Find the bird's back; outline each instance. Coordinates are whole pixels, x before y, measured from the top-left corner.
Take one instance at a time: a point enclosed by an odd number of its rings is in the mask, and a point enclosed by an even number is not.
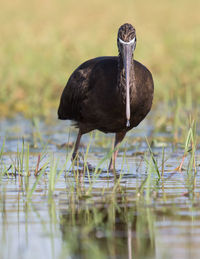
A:
[[[104,65],[111,62],[114,63],[113,69],[116,70],[115,68],[117,64],[117,57],[99,57],[87,61],[82,64],[73,72],[68,81],[64,89],[62,94],[58,111],[58,118],[62,120],[73,120],[78,121],[83,119],[82,112],[81,113],[83,103],[87,100],[89,92],[94,84],[92,81],[95,76],[93,77],[95,73],[96,65],[98,68],[98,64],[103,64],[102,69]],[[101,78],[97,78],[97,80],[101,80]]]

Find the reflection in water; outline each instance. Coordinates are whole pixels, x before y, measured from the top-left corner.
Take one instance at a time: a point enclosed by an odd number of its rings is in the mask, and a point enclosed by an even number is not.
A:
[[[153,216],[149,208],[143,209],[135,206],[133,207],[122,207],[106,204],[105,204],[97,208],[91,207],[86,209],[84,208],[78,208],[74,210],[61,211],[60,216],[60,224],[63,240],[67,247],[71,250],[70,253],[75,258],[92,258],[95,254],[102,258],[153,258],[155,253],[154,224]]]
[[[193,258],[198,258],[200,253],[200,208],[199,204],[200,178],[198,170],[199,150],[196,151],[196,169],[193,171],[194,160],[188,156],[184,161],[186,170],[181,173],[172,171],[177,165],[177,161],[181,161],[184,150],[179,148],[174,151],[167,147],[163,153],[162,148],[151,148],[156,155],[156,160],[163,177],[158,179],[154,165],[144,153],[147,144],[143,143],[138,144],[137,154],[144,154],[141,158],[132,154],[133,146],[132,139],[127,138],[130,148],[124,156],[119,157],[117,168],[122,168],[122,172],[116,180],[105,171],[97,174],[69,170],[71,163],[63,169],[66,161],[66,150],[58,149],[54,143],[62,143],[66,136],[66,132],[57,134],[61,129],[50,129],[55,132],[54,141],[48,144],[47,150],[35,149],[31,143],[33,135],[30,131],[24,141],[29,143],[30,153],[26,149],[28,145],[22,145],[14,134],[15,130],[10,130],[0,161],[0,251],[0,258],[13,259],[38,258],[42,259],[101,258],[180,258],[184,259]],[[97,165],[100,158],[99,153],[106,150],[97,149],[94,144],[90,148],[97,151],[88,153],[88,160]],[[46,168],[40,176],[34,176],[40,153],[41,155],[40,168]],[[44,134],[43,143],[47,143],[50,134]],[[0,141],[0,151],[4,140],[4,137]],[[106,168],[106,162],[100,166]],[[97,137],[94,142],[102,139]],[[41,131],[47,133],[47,128]],[[166,153],[167,160],[163,158]],[[107,146],[102,143],[102,148]],[[2,130],[7,128],[5,124]],[[23,123],[22,128],[26,131]]]

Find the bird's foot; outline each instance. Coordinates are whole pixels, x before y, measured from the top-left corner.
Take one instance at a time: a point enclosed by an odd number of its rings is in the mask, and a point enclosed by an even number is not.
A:
[[[73,166],[81,167],[85,168],[90,171],[94,171],[95,169],[96,168],[89,163],[90,162],[85,162],[84,159],[84,157],[82,153],[73,153],[72,157],[71,161],[72,159]]]
[[[111,159],[108,169],[109,172],[115,172],[116,171],[115,166],[115,161],[114,163]]]
[[[181,163],[172,171],[177,171],[181,173],[183,168],[183,164],[186,156],[185,153],[182,158]]]
[[[80,166],[83,162],[81,161],[84,161],[84,157],[82,153],[73,153],[72,156],[71,160],[74,166]]]
[[[109,174],[110,172],[112,176],[113,175],[115,177],[117,177],[117,173],[118,171],[114,168],[110,168],[109,170],[108,168]]]
[[[93,166],[91,166],[93,165],[88,162],[85,162],[83,166],[88,170],[91,171],[95,171],[95,167]]]

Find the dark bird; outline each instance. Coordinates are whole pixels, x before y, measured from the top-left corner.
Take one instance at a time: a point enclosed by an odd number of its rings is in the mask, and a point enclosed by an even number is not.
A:
[[[115,149],[113,157],[110,162],[109,169],[114,169],[115,161],[118,151],[118,145],[123,139],[128,131],[137,126],[145,117],[151,109],[154,89],[153,79],[150,71],[144,65],[133,59],[133,56],[136,45],[136,33],[135,29],[131,24],[125,23],[119,28],[118,32],[117,43],[119,54],[118,56],[112,56],[98,57],[87,61],[80,65],[71,75],[62,94],[58,111],[58,118],[62,120],[71,120],[75,121],[75,125],[79,128],[79,131],[75,145],[72,158],[76,157],[80,141],[82,135],[96,129],[106,133],[115,133]]]

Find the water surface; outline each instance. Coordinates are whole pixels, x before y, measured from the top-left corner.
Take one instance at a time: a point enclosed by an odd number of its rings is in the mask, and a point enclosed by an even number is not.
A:
[[[0,163],[0,208],[1,212],[0,225],[0,258],[95,258],[198,258],[200,251],[200,215],[199,202],[200,180],[198,172],[199,166],[198,162],[199,150],[196,151],[196,171],[189,167],[191,154],[188,154],[184,162],[182,173],[174,170],[180,162],[184,153],[184,149],[167,141],[153,145],[152,150],[162,178],[159,178],[149,153],[145,137],[157,137],[161,135],[166,139],[170,137],[170,133],[153,133],[153,127],[148,120],[138,128],[129,133],[120,150],[116,166],[116,175],[106,170],[109,163],[108,159],[102,160],[111,149],[113,135],[104,135],[98,132],[84,136],[82,142],[81,151],[85,154],[90,142],[90,148],[86,159],[96,167],[101,160],[101,171],[90,172],[82,167],[72,167],[70,159],[66,161],[71,151],[77,131],[62,122],[56,122],[46,123],[37,119],[30,121],[20,117],[10,120],[2,120],[0,124],[0,149],[5,143]],[[37,176],[34,175],[38,162],[40,154],[40,161]],[[20,163],[24,151],[23,168]],[[61,145],[67,142],[67,146]],[[45,169],[40,171],[44,165]],[[163,146],[165,147],[163,156]]]

